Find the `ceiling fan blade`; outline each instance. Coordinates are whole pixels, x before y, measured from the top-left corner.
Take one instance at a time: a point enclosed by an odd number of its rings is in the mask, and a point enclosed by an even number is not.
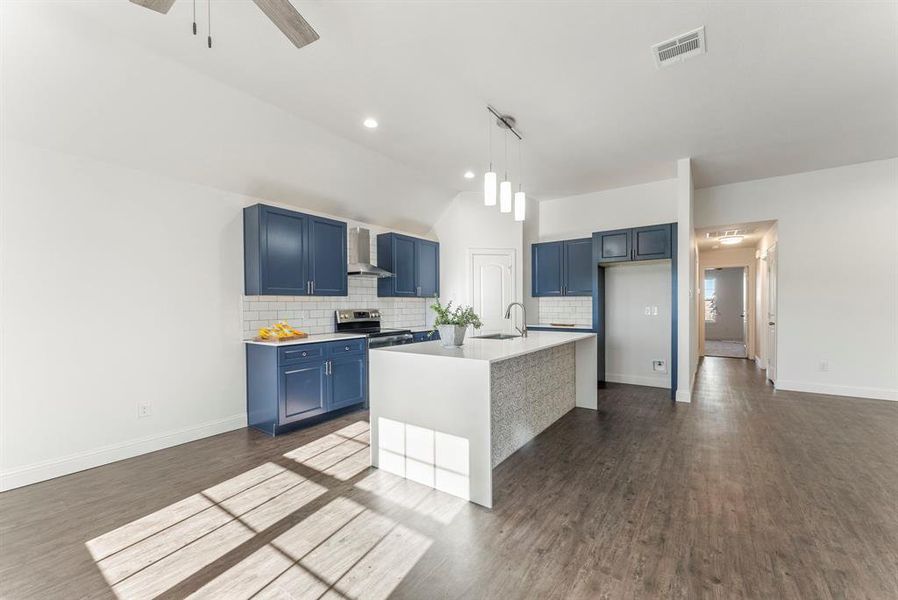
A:
[[[300,48],[319,39],[319,35],[299,13],[288,0],[254,0],[255,3],[265,14],[286,36],[296,47]]]
[[[165,14],[169,11],[175,0],[129,0],[133,3],[163,14]]]

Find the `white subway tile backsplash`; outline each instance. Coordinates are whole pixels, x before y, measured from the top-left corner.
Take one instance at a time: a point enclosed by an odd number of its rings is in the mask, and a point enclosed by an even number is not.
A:
[[[539,323],[569,323],[591,325],[592,321],[592,297],[565,297],[563,298],[539,298]]]

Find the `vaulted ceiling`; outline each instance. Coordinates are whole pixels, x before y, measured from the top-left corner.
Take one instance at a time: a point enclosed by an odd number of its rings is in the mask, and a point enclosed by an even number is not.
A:
[[[53,3],[37,8],[3,9],[16,18],[4,27],[4,49],[29,47],[29,55],[3,59],[21,89],[4,93],[5,118],[19,111],[32,115],[16,133],[70,152],[74,149],[201,183],[418,230],[432,223],[455,193],[480,186],[461,177],[467,168],[481,174],[487,164],[488,103],[516,116],[525,137],[523,183],[533,196],[544,199],[672,177],[675,158],[693,156],[699,187],[898,156],[898,20],[895,3],[741,2],[294,2],[322,39],[297,51],[250,1],[212,2],[213,48],[190,34],[193,2],[181,0],[164,16],[124,2]],[[665,69],[655,69],[650,45],[704,24],[709,53]],[[504,170],[501,133],[495,128],[494,161]],[[518,181],[517,148],[509,139],[512,180]],[[206,1],[197,2],[201,34],[206,32]],[[365,129],[360,122],[369,115],[380,121],[378,130]]]

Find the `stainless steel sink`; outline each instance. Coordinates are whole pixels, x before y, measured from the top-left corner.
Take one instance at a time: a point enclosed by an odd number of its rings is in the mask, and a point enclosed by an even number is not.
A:
[[[473,336],[474,338],[479,339],[485,339],[502,340],[513,339],[521,337],[520,335],[516,335],[497,333],[498,334],[493,334],[478,336]]]

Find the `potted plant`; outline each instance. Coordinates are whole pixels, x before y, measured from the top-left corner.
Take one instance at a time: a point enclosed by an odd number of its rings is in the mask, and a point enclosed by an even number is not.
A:
[[[483,327],[480,319],[470,306],[465,307],[459,306],[452,310],[452,300],[444,306],[436,299],[430,308],[435,312],[434,329],[439,330],[441,343],[445,347],[457,347],[463,344],[468,325],[477,328]]]

